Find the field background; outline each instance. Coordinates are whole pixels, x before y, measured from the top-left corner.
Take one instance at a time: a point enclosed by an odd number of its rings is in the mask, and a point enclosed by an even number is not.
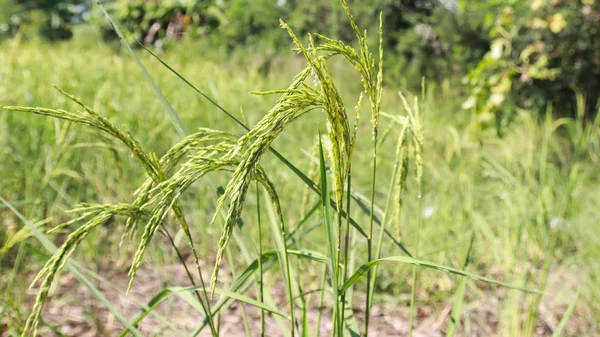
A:
[[[420,98],[424,123],[424,185],[421,200],[417,196],[417,181],[410,175],[399,228],[389,228],[410,251],[419,251],[419,258],[461,269],[472,241],[468,271],[523,287],[544,290],[542,297],[468,280],[466,286],[459,336],[551,336],[575,299],[580,296],[562,334],[568,336],[600,336],[600,229],[599,131],[584,97],[571,111],[541,107],[515,107],[506,102],[512,112],[500,131],[475,109],[463,109],[471,93],[460,72],[446,74],[442,78],[424,79],[424,98],[419,87],[421,73],[413,68],[411,74],[391,60],[385,84],[382,111],[391,115],[407,115],[398,93]],[[105,42],[96,24],[75,25],[69,40],[49,42],[38,36],[21,33],[0,43],[0,106],[35,106],[76,111],[76,106],[51,86],[56,86],[76,96],[118,126],[125,125],[146,150],[162,155],[177,141],[177,135],[142,72],[128,54],[113,41]],[[132,202],[132,192],[144,181],[144,170],[122,145],[86,127],[31,114],[0,110],[0,194],[43,232],[73,218],[67,211],[80,203]],[[234,50],[196,39],[169,41],[159,52],[164,61],[248,125],[255,125],[275,103],[276,97],[253,95],[249,92],[285,88],[306,62],[293,52],[246,41]],[[77,250],[73,260],[92,276],[96,285],[130,318],[153,296],[166,286],[187,284],[172,248],[162,237],[154,240],[130,295],[124,296],[128,271],[137,243],[135,238],[120,245],[122,219],[116,218],[91,234]],[[13,211],[0,204],[0,336],[17,336],[34,302],[37,286],[28,286],[49,256]],[[122,327],[66,270],[57,281],[43,312],[42,336],[114,336]],[[189,130],[206,127],[242,135],[244,131],[140,48],[136,52]],[[378,269],[372,336],[393,336],[407,334],[412,267],[387,263]],[[442,272],[420,268],[418,272],[416,334],[420,336],[445,336],[461,278]],[[181,202],[197,239],[197,248],[208,271],[213,264],[221,227],[210,223],[218,196],[216,186],[226,186],[229,176],[209,175],[210,184],[196,183]],[[324,113],[315,110],[291,126],[273,146],[305,172],[315,171],[317,135],[327,129]],[[296,225],[303,217],[304,188],[299,179],[269,153],[260,162],[277,186],[287,221]],[[150,336],[177,336],[194,329],[201,317],[179,300],[170,300],[140,330]],[[364,110],[353,160],[353,190],[366,196],[370,193],[372,156],[369,111]],[[256,237],[255,214],[248,210],[227,255],[220,281],[225,287],[247,264],[239,247],[252,247]],[[379,152],[376,197],[378,206],[384,206],[395,159],[395,128],[389,119],[381,118],[381,132],[392,126],[390,135],[382,141]],[[343,97],[352,102],[362,88],[358,75],[342,60],[333,60],[330,67]],[[244,335],[239,305],[223,314],[223,335]],[[306,289],[318,287],[321,271],[316,265],[305,265],[302,270]],[[267,279],[275,302],[285,309],[282,281],[275,275]],[[322,250],[326,238],[314,234],[301,242],[305,249]],[[403,254],[391,241],[383,244],[383,256]],[[68,229],[48,235],[59,245]],[[355,303],[363,302],[364,282],[357,287]],[[268,321],[271,336],[283,333],[274,321]],[[355,255],[366,256],[366,246],[361,243],[355,246]],[[357,222],[367,224],[369,217],[355,209]],[[245,209],[256,209],[256,197],[250,194]],[[176,238],[184,252],[187,248],[179,233]],[[258,312],[248,307],[251,323]],[[315,294],[311,315],[318,311]],[[272,31],[278,30],[276,21],[270,23]],[[533,314],[533,330],[527,327]],[[418,241],[417,222],[422,222]],[[253,247],[249,255],[257,258]]]

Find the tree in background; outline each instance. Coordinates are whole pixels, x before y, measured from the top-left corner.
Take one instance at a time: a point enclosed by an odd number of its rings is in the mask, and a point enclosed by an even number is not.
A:
[[[462,105],[467,109],[474,109],[482,123],[494,120],[499,128],[507,124],[515,114],[516,109],[527,109],[543,112],[549,103],[557,114],[584,117],[591,117],[597,112],[600,95],[600,0],[562,0],[504,1],[494,0],[482,4],[478,1],[462,1],[464,15],[473,10],[483,13],[488,26],[487,33],[490,39],[490,44],[487,52],[469,73],[466,79],[471,91],[470,98]],[[585,106],[577,106],[576,93],[585,98]]]
[[[417,86],[423,76],[432,81],[464,79],[468,98],[462,106],[475,112],[479,123],[503,125],[509,122],[517,109],[544,110],[549,102],[557,113],[570,114],[577,110],[581,114],[591,116],[597,109],[600,87],[600,0],[376,0],[370,1],[348,0],[356,19],[370,32],[377,32],[379,12],[383,12],[385,35],[385,63],[387,80]],[[354,35],[335,0],[153,0],[112,0],[104,3],[132,38],[160,48],[184,37],[204,41],[229,52],[241,50],[271,58],[279,52],[288,52],[290,41],[284,31],[275,28],[280,18],[297,28],[298,35],[316,31],[349,42]],[[11,33],[21,26],[21,31],[35,31],[52,40],[70,38],[72,24],[84,21],[91,12],[97,23],[104,22],[102,30],[106,38],[115,38],[112,30],[100,16],[96,16],[84,0],[0,0],[0,32]],[[585,107],[578,110],[574,91],[585,97]],[[372,34],[371,43],[377,43]]]
[[[131,43],[135,45],[134,40],[140,41],[149,46],[154,46],[162,49],[165,44],[182,39],[185,35],[189,34],[197,39],[213,33],[216,28],[228,20],[212,0],[180,0],[174,1],[158,0],[154,1],[134,0],[115,0],[103,4],[120,24],[123,29],[128,33],[127,37],[131,37]],[[93,19],[100,27],[105,40],[117,39],[113,30],[100,12],[94,12]]]
[[[60,40],[72,38],[72,25],[84,22],[89,14],[89,6],[85,0],[0,0],[0,6],[2,9],[0,17],[0,34],[8,35],[12,35],[21,30],[25,35],[38,34],[47,40]]]

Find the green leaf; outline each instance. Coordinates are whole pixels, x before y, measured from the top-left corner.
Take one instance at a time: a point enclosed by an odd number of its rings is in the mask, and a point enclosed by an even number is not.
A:
[[[339,324],[338,319],[342,313],[340,313],[339,293],[338,289],[339,285],[339,267],[337,264],[337,254],[340,254],[337,250],[336,236],[336,228],[333,219],[331,203],[329,201],[329,188],[328,188],[326,168],[322,144],[320,134],[319,137],[320,182],[322,207],[323,215],[326,226],[327,242],[329,253],[331,275],[333,294],[334,307],[333,312],[333,326],[335,327]]]
[[[466,277],[483,282],[494,284],[513,289],[519,290],[530,293],[542,294],[542,292],[537,290],[528,289],[511,285],[507,283],[477,275],[458,269],[437,264],[429,261],[421,260],[405,256],[393,256],[371,261],[362,265],[342,286],[340,289],[341,294],[346,291],[362,277],[366,275],[371,268],[382,262],[398,262],[438,270]]]
[[[578,291],[576,295],[570,304],[568,308],[554,332],[553,331],[552,337],[558,337],[562,336],[562,333],[568,321],[574,310],[575,306],[578,301],[580,295],[580,291]]]
[[[249,288],[252,283],[247,283],[244,287],[244,285],[259,268],[260,267],[259,260],[256,259],[242,272],[229,288],[228,291],[235,292],[242,292]],[[302,251],[296,250],[288,250],[288,254],[297,256],[301,258],[311,259],[311,260],[324,263],[329,263],[329,259],[320,253],[303,250]],[[272,250],[264,253],[259,257],[261,260],[263,269],[263,273],[267,271],[276,263],[273,263],[277,260],[278,254],[276,250]],[[213,315],[217,314],[232,298],[223,297],[212,307]],[[194,332],[191,336],[196,336],[209,323],[205,320]],[[289,237],[287,240],[288,244],[294,239]]]
[[[272,206],[267,208],[268,214],[270,221],[271,229],[277,250],[276,250],[283,278],[286,282],[286,291],[288,295],[290,308],[290,317],[289,315],[291,329],[290,330],[292,337],[294,336],[295,328],[294,298],[293,289],[298,287],[291,285],[296,281],[292,281],[292,274],[290,269],[289,254],[285,238],[285,227],[283,226],[282,219],[277,216]]]
[[[147,81],[151,86],[155,95],[159,100],[164,110],[171,122],[174,126],[180,138],[186,137],[189,133],[179,116],[162,93],[145,67],[132,48],[127,41],[115,22],[99,1],[95,1],[111,25],[113,29],[120,39],[122,44],[124,45],[143,73]]]
[[[194,308],[200,312],[204,313],[202,306],[192,292],[198,290],[205,290],[200,286],[193,286],[191,287],[169,287],[162,290],[149,301],[146,309],[137,316],[133,323],[136,326],[161,303],[170,297],[174,295],[179,297],[188,303]],[[280,316],[285,318],[289,318],[286,314],[274,308],[270,307],[251,298],[232,291],[216,288],[214,292],[223,295],[223,297],[232,299],[252,305],[256,307]],[[127,330],[120,334],[121,337],[127,336]]]
[[[467,282],[468,278],[462,278],[454,295],[454,302],[451,313],[450,320],[447,330],[447,337],[453,337],[455,330],[459,327],[460,319],[462,313],[462,309]],[[475,232],[473,232],[471,238],[468,250],[466,255],[464,264],[462,269],[466,269],[466,268],[470,262],[470,257],[471,255],[475,237]]]

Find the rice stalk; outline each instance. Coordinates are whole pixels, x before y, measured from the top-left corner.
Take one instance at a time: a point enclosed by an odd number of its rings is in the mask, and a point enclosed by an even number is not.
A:
[[[276,94],[281,95],[274,107],[247,133],[239,138],[229,133],[202,128],[196,133],[188,136],[174,146],[160,159],[153,153],[147,153],[125,128],[119,129],[76,98],[60,91],[83,108],[83,112],[73,113],[62,110],[10,107],[11,110],[31,112],[87,125],[109,134],[123,142],[141,163],[147,174],[146,179],[135,192],[135,199],[131,204],[99,206],[87,211],[92,218],[88,223],[72,233],[72,237],[57,255],[48,261],[49,265],[38,276],[45,277],[37,311],[47,295],[47,289],[64,259],[90,231],[116,212],[110,210],[120,205],[133,211],[121,213],[127,217],[122,237],[134,235],[138,223],[143,222],[143,232],[130,268],[128,292],[132,286],[149,245],[171,209],[191,245],[196,261],[197,256],[188,225],[178,204],[179,199],[192,184],[211,172],[221,171],[232,175],[217,203],[217,209],[211,223],[216,221],[217,214],[228,204],[209,289],[212,296],[216,287],[220,264],[236,223],[240,220],[249,186],[255,181],[263,186],[271,198],[274,210],[284,235],[282,242],[289,293],[291,297],[291,284],[283,215],[275,187],[260,165],[261,158],[289,125],[309,111],[319,109],[325,114],[327,122],[327,134],[333,179],[334,202],[330,205],[328,195],[322,195],[323,202],[330,206],[336,205],[337,217],[336,238],[330,238],[330,243],[336,246],[331,255],[331,266],[335,281],[332,287],[337,290],[346,280],[349,260],[351,169],[351,161],[356,139],[363,96],[367,96],[370,102],[373,143],[373,170],[368,241],[369,261],[372,261],[375,179],[377,168],[378,130],[382,93],[382,14],[379,26],[379,62],[369,50],[367,32],[361,33],[346,3],[342,0],[342,5],[358,38],[359,51],[339,41],[316,34],[308,34],[309,43],[305,47],[285,22],[280,21],[307,62],[307,67],[296,76],[289,88],[254,94]],[[360,93],[355,111],[354,126],[350,125],[347,110],[329,71],[327,62],[330,57],[337,54],[342,55],[357,71],[362,79],[364,91]],[[343,336],[344,292],[340,301],[334,290],[335,322],[339,337]],[[366,331],[368,331],[368,313],[373,295],[367,297],[367,316]],[[292,333],[294,328],[293,302],[290,296]],[[309,74],[315,77],[314,86],[306,82]],[[205,293],[208,317],[212,313]],[[347,216],[345,230],[341,227],[343,216]],[[342,253],[342,233],[346,234]],[[88,219],[86,213],[77,220]],[[364,233],[361,228],[353,223],[359,232]],[[369,291],[371,279],[370,275],[367,280]]]
[[[327,114],[328,126],[328,136],[332,147],[331,154],[335,185],[335,202],[339,213],[343,208],[342,204],[344,187],[344,182],[348,174],[352,145],[356,132],[351,135],[348,119],[343,102],[331,78],[326,63],[327,57],[316,54],[318,50],[325,50],[322,46],[317,49],[313,36],[309,34],[309,46],[305,47],[285,22],[281,21],[281,25],[288,33],[300,51],[307,60],[308,66],[296,76],[291,85],[286,90],[275,90],[256,94],[282,94],[276,104],[266,116],[252,129],[238,140],[237,146],[228,153],[228,157],[236,156],[243,151],[242,158],[225,190],[224,194],[218,199],[217,210],[222,207],[227,199],[230,199],[228,213],[222,235],[219,242],[215,267],[211,279],[211,289],[216,286],[218,270],[224,250],[229,241],[233,227],[241,215],[245,198],[249,184],[253,179],[254,171],[259,162],[261,157],[270,147],[273,141],[295,120],[310,109],[319,107]],[[334,48],[355,56],[350,60],[355,60],[358,54],[347,51],[349,47],[338,41]],[[317,87],[307,84],[306,80],[309,74],[313,74],[317,80]],[[376,86],[369,84],[370,91]],[[338,221],[341,228],[341,215]]]
[[[402,206],[402,197],[406,173],[405,166],[408,165],[408,155],[406,139],[406,133],[412,125],[408,123],[408,119],[395,116],[391,124],[401,128],[400,129],[395,149],[396,159],[392,170],[391,183],[388,190],[385,212],[381,224],[376,245],[374,259],[377,260],[381,258],[381,252],[383,244],[383,239],[386,228],[389,223],[394,216],[399,213]],[[377,276],[377,266],[372,267],[371,284],[376,284]],[[373,299],[374,293],[374,287],[371,287],[367,296]]]
[[[256,200],[257,206],[256,210],[257,214],[258,238],[258,253],[259,257],[263,255],[262,223],[261,218],[261,213],[260,190],[257,182],[256,187]],[[258,260],[258,271],[259,273],[257,283],[258,281],[258,298],[261,303],[264,303],[264,272],[263,263],[261,257]],[[265,311],[261,309],[260,314],[260,336],[265,337]]]
[[[40,288],[36,296],[36,299],[31,313],[25,323],[23,330],[22,336],[27,336],[29,332],[32,336],[37,336],[37,328],[41,320],[41,312],[53,281],[57,273],[61,270],[72,253],[81,242],[92,230],[108,221],[112,217],[117,215],[136,216],[142,216],[140,210],[134,208],[127,204],[122,204],[110,205],[104,205],[84,206],[74,210],[85,212],[83,216],[77,219],[89,218],[89,220],[69,235],[66,240],[58,249],[46,263],[43,268],[33,280],[30,287],[33,287],[39,280],[43,278]]]
[[[415,163],[415,178],[417,182],[418,196],[418,209],[422,211],[423,187],[423,146],[424,136],[418,98],[415,96],[413,108],[411,107],[403,94],[399,92],[400,97],[408,114],[408,120],[412,127],[412,135]],[[413,323],[415,315],[416,305],[415,307],[416,300],[417,274],[417,265],[413,265],[412,270],[412,278],[410,302],[409,327],[408,336],[412,337],[413,329]],[[420,234],[423,221],[422,213],[418,213],[418,219],[416,227],[416,235],[417,233],[415,258],[418,258],[420,243]]]
[[[219,140],[230,140],[233,136],[225,132],[202,129],[196,134],[187,137],[181,142],[175,145],[159,162],[155,154],[145,152],[139,143],[126,128],[120,129],[115,126],[108,120],[84,104],[77,98],[57,88],[61,93],[82,107],[83,111],[74,113],[65,110],[27,107],[3,107],[8,110],[22,112],[28,112],[70,121],[90,126],[108,134],[116,138],[126,145],[135,157],[140,161],[148,176],[146,182],[138,189],[139,195],[135,202],[131,205],[132,209],[143,210],[155,183],[165,180],[166,176],[161,168],[163,164],[168,170],[172,169],[187,151],[196,149],[203,155],[209,156],[215,153],[228,151],[227,143],[206,146],[199,150],[203,142]],[[167,208],[159,208],[157,212],[152,213],[137,251],[130,274],[129,290],[132,284],[135,274],[141,263],[141,259],[148,243],[161,224],[169,209],[173,210],[192,248],[194,257],[197,261],[197,254],[194,247],[189,228],[181,210],[177,204],[176,198],[169,199],[165,197],[164,202],[170,200]],[[133,212],[129,214],[124,233],[131,232],[136,222],[139,218],[139,214]],[[31,316],[34,322],[39,322],[39,316],[36,320],[33,316],[38,315],[47,293],[38,297],[37,305]],[[49,283],[53,282],[53,274],[49,274]],[[80,241],[75,241],[74,246],[78,245]],[[200,276],[202,271],[198,270]]]

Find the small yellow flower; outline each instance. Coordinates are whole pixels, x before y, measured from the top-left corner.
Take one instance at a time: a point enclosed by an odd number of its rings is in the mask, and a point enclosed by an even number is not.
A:
[[[582,0],[582,3],[586,5],[593,5],[595,2],[595,0]]]
[[[546,21],[539,18],[534,18],[532,22],[531,27],[534,29],[541,29],[546,28],[548,27],[548,23]]]
[[[562,14],[558,13],[556,13],[550,17],[549,23],[549,27],[552,32],[556,34],[563,30],[567,25],[567,23],[564,18]]]
[[[497,39],[491,43],[490,54],[493,59],[499,59],[502,57],[504,46],[502,39]]]
[[[546,2],[546,0],[533,0],[531,5],[531,9],[535,11],[536,11],[544,6]]]

